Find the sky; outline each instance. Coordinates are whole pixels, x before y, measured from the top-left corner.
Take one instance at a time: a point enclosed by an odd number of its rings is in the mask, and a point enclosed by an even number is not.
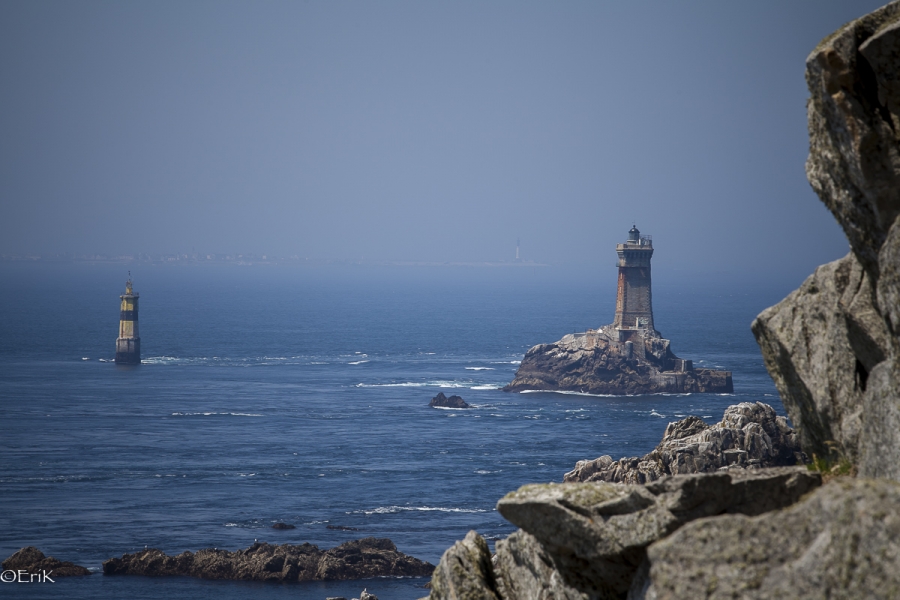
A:
[[[654,238],[654,270],[768,275],[802,274],[849,251],[841,230],[807,184],[803,167],[807,154],[805,58],[822,37],[882,4],[865,0],[623,2],[450,2],[244,1],[63,2],[3,0],[0,14],[0,253],[247,253],[305,257],[311,260],[467,262],[513,260],[518,238],[523,259],[554,265],[613,265],[615,248],[633,224]]]

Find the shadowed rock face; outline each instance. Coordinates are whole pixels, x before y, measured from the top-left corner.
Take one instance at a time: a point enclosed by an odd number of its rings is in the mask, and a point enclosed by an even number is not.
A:
[[[852,251],[846,258],[820,267],[796,292],[758,317],[752,328],[789,415],[799,433],[804,452],[828,457],[835,449],[857,465],[862,475],[900,479],[900,267],[900,5],[893,3],[849,24],[822,41],[807,59],[808,109],[810,152],[806,167],[810,184],[844,229]]]
[[[711,426],[694,416],[669,424],[661,442],[653,451],[642,457],[622,458],[615,462],[609,455],[590,461],[579,461],[573,470],[564,476],[565,482],[603,481],[629,483],[647,483],[668,475],[713,472],[723,469],[755,469],[777,466],[789,466],[804,462],[798,441],[784,417],[778,417],[771,406],[759,402],[734,405],[727,408],[721,422]]]
[[[365,538],[361,540],[347,542],[327,551],[320,551],[317,546],[306,543],[301,545],[256,543],[244,550],[232,551],[205,548],[195,553],[185,552],[176,556],[169,556],[157,549],[151,549],[110,559],[103,563],[104,575],[136,575],[157,576],[178,575],[212,579],[224,579],[270,581],[344,580],[378,577],[430,576],[435,566],[399,552],[389,539]]]
[[[669,340],[662,338],[655,332],[648,332],[628,346],[613,339],[611,325],[598,330],[580,334],[569,334],[553,344],[541,344],[533,347],[525,354],[513,381],[502,389],[509,392],[528,390],[573,391],[588,393],[622,395],[654,393],[681,393],[692,392],[729,393],[734,391],[731,372],[706,369],[674,371],[678,359],[671,350]]]
[[[496,598],[509,600],[525,598],[546,599],[621,598],[628,591],[645,560],[647,546],[671,533],[692,520],[727,513],[755,515],[789,505],[822,483],[820,476],[800,466],[775,469],[667,477],[646,486],[599,482],[527,485],[501,499],[497,507],[500,514],[523,530],[498,543],[496,559],[491,562],[486,543],[474,532],[445,552],[432,579],[431,599]]]
[[[20,549],[1,563],[3,570],[15,571],[24,570],[30,573],[46,573],[52,578],[60,577],[90,575],[91,573],[88,569],[68,561],[61,561],[53,557],[47,557],[35,547],[31,546]]]
[[[741,515],[730,515],[690,523],[648,549],[650,569],[644,592],[636,597],[661,600],[689,598],[801,599],[844,598],[891,599],[900,597],[900,486],[894,481],[839,478],[822,487],[803,501],[789,508],[753,518]]]

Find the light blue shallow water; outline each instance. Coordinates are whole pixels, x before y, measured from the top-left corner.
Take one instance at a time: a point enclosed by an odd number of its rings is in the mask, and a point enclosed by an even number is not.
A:
[[[612,321],[615,271],[587,280],[574,272],[547,268],[195,268],[142,266],[134,269],[136,291],[141,293],[140,322],[144,365],[120,368],[111,362],[126,268],[108,265],[0,265],[0,406],[3,415],[0,464],[0,556],[31,544],[56,557],[99,569],[102,560],[150,546],[172,553],[209,547],[241,549],[258,539],[274,543],[314,543],[325,549],[363,536],[388,537],[405,553],[436,563],[445,549],[472,528],[494,541],[514,530],[493,508],[499,497],[528,482],[558,481],[579,459],[643,454],[657,444],[668,422],[693,414],[715,423],[729,403],[763,400],[784,411],[748,328],[753,316],[789,291],[776,285],[654,283],[655,322],[679,356],[734,372],[735,394],[604,397],[546,393],[506,394],[496,389],[510,381],[527,347]],[[338,595],[357,596],[364,586],[383,599],[425,596],[424,578],[278,585],[171,578],[107,577],[97,574],[40,585],[0,584],[0,594],[34,598],[321,598]],[[476,408],[462,411],[429,409],[428,400],[440,391],[459,394]],[[271,530],[275,521],[294,523],[296,530]],[[326,525],[354,527],[360,531],[329,530]]]

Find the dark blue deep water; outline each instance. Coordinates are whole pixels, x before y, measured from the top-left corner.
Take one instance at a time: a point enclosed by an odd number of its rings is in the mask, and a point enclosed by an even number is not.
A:
[[[560,481],[579,459],[643,454],[657,444],[668,422],[693,414],[715,423],[729,403],[763,400],[784,412],[748,327],[757,312],[781,299],[791,287],[772,283],[657,280],[654,284],[655,322],[679,356],[734,372],[735,394],[604,397],[547,393],[507,394],[496,389],[510,381],[527,347],[613,320],[615,269],[585,277],[576,271],[551,268],[231,267],[132,266],[140,307],[143,365],[128,368],[112,364],[120,300],[128,270],[121,265],[60,265],[4,263],[0,269],[0,559],[29,544],[55,557],[98,569],[104,559],[151,546],[172,553],[209,547],[240,549],[258,539],[274,543],[313,543],[326,548],[363,536],[388,537],[405,553],[436,563],[445,549],[472,528],[494,541],[514,530],[494,509],[497,498],[527,482]],[[279,585],[172,578],[108,577],[62,578],[54,584],[0,584],[1,596],[37,598],[282,598],[323,600],[326,596],[357,596],[364,586],[384,600],[426,596],[423,578]],[[429,409],[428,400],[440,391],[459,394],[476,408],[466,411]],[[296,530],[271,530],[277,520],[295,524]],[[326,525],[354,527],[360,531],[329,530]]]

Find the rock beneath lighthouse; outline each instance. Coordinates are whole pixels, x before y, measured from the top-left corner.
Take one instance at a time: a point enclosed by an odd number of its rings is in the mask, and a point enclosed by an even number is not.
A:
[[[732,372],[707,369],[693,369],[691,362],[679,358],[670,350],[670,341],[651,330],[632,330],[627,333],[629,339],[621,340],[620,332],[610,324],[600,329],[578,334],[569,334],[553,344],[540,344],[531,348],[525,355],[513,381],[502,389],[509,392],[519,392],[529,390],[568,391],[595,394],[626,395],[661,393],[733,393]]]

